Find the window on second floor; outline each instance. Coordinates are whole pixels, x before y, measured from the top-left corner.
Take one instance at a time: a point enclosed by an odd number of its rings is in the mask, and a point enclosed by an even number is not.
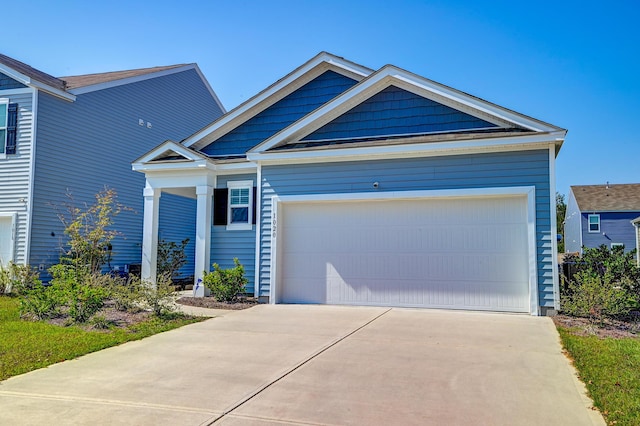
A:
[[[596,214],[589,214],[588,217],[588,232],[593,233],[600,232],[600,215]]]
[[[17,104],[11,104],[8,99],[0,99],[0,155],[7,154],[16,154],[17,113]]]

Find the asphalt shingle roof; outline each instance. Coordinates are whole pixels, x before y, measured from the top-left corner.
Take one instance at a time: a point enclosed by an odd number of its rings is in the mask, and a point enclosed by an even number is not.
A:
[[[60,77],[67,83],[67,89],[71,89],[93,85],[122,79],[129,78],[171,69],[188,65],[186,64],[175,64],[177,65],[161,66],[130,70],[119,71],[72,76]]]
[[[640,184],[610,184],[606,185],[595,185],[571,186],[572,191],[579,207],[580,211],[640,211]]]
[[[5,55],[0,54],[0,63],[36,81],[60,90],[66,90],[65,82],[61,79],[55,77],[36,69],[24,63]]]

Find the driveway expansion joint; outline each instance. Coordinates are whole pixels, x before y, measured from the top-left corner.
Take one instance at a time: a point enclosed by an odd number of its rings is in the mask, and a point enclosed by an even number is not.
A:
[[[226,409],[219,415],[202,422],[199,426],[207,426],[212,425],[233,412],[257,396],[276,383],[280,381],[331,348],[369,325],[392,310],[394,308],[389,308],[380,313],[359,326],[328,344],[304,359],[275,378],[260,386],[255,390]]]

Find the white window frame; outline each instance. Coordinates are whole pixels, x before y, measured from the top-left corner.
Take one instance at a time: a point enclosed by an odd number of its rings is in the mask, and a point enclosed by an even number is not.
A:
[[[588,216],[587,225],[587,229],[589,233],[599,233],[601,229],[601,222],[600,215],[598,214],[589,214]],[[598,230],[591,230],[591,217],[596,217],[597,219]]]
[[[7,260],[5,259],[6,264],[15,261],[16,237],[17,213],[13,212],[6,213],[2,212],[0,215],[1,218],[9,218],[11,223],[11,228],[10,232],[11,234],[9,250],[9,259]],[[2,265],[2,262],[0,262],[0,265]]]
[[[227,206],[227,223],[226,230],[251,230],[253,227],[253,181],[249,180],[247,181],[228,181],[227,184],[228,191]],[[248,189],[248,204],[238,205],[232,207],[248,207],[248,219],[247,223],[231,223],[232,217],[232,212],[231,197],[233,189]]]
[[[0,138],[0,146],[1,150],[0,155],[0,159],[6,156],[7,133],[8,123],[8,108],[10,101],[6,98],[0,98],[0,108],[4,108],[5,112],[5,120],[4,124],[0,122],[0,130],[4,130],[4,139]]]
[[[613,249],[615,247],[620,246],[624,247],[624,243],[615,243],[615,242],[610,244],[610,248]]]

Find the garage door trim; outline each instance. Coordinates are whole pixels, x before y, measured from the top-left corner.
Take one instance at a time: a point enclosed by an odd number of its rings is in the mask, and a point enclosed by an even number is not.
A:
[[[528,269],[530,315],[539,315],[538,298],[537,265],[535,206],[535,186],[519,186],[513,187],[475,188],[443,190],[400,191],[353,193],[335,193],[321,194],[276,196],[272,196],[271,229],[270,293],[270,303],[274,304],[279,303],[278,296],[278,266],[279,260],[278,241],[281,237],[282,226],[278,226],[278,210],[288,203],[351,201],[365,200],[369,201],[401,199],[410,200],[414,199],[461,198],[479,198],[509,196],[526,196],[527,200]]]

